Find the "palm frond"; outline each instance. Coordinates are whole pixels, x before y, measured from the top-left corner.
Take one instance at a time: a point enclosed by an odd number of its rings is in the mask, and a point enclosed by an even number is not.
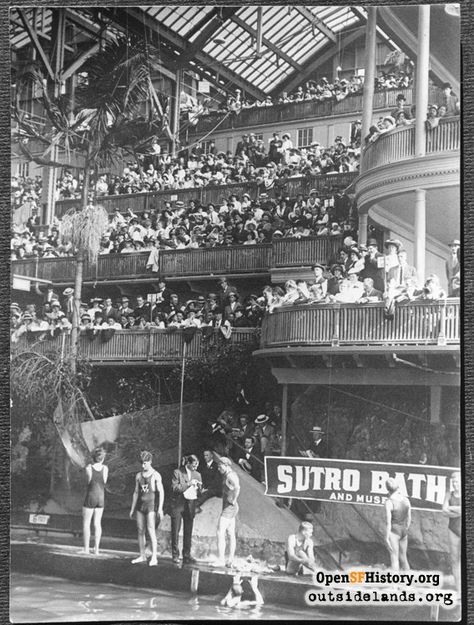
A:
[[[72,211],[66,214],[61,221],[60,230],[61,239],[65,243],[71,242],[74,248],[80,251],[86,260],[92,264],[96,263],[99,252],[101,239],[109,224],[109,219],[107,211],[101,206],[96,206],[90,205],[79,211]]]

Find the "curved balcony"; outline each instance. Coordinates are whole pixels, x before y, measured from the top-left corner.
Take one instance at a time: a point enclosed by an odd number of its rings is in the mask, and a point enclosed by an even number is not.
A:
[[[256,182],[248,182],[228,185],[210,185],[202,188],[180,189],[172,189],[148,193],[125,194],[99,197],[98,201],[111,215],[117,207],[124,213],[130,208],[134,213],[141,213],[155,208],[161,210],[165,202],[183,201],[186,205],[193,199],[204,205],[211,203],[218,204],[233,194],[240,196],[247,192],[252,200],[256,200],[262,190]],[[355,180],[357,173],[334,174],[318,175],[305,177],[299,176],[278,181],[276,188],[283,195],[294,197],[299,193],[308,194],[313,187],[320,195],[343,190]],[[68,199],[55,201],[55,216],[60,218],[71,209],[79,209],[81,205],[80,199]],[[270,190],[269,194],[274,194],[274,190]]]
[[[440,346],[460,343],[460,302],[455,298],[435,302],[421,301],[397,305],[393,320],[387,320],[384,316],[384,304],[378,303],[361,305],[351,304],[307,305],[276,309],[272,314],[267,314],[263,320],[260,349],[314,346],[332,346],[336,350],[343,346],[412,345],[420,346],[433,345]]]
[[[175,365],[183,356],[184,335],[183,330],[157,330],[129,331],[131,330],[116,331],[110,340],[105,341],[101,338],[101,334],[96,335],[92,340],[83,334],[79,338],[78,357],[86,359],[95,365],[127,365],[132,363],[141,365],[162,364]],[[233,328],[231,336],[227,341],[219,330],[213,330],[207,335],[201,330],[197,330],[191,341],[186,346],[186,359],[202,358],[209,347],[221,344],[232,344],[255,343],[259,332],[254,328]],[[54,338],[41,340],[32,332],[30,337],[26,338],[22,337],[18,343],[12,344],[12,353],[22,351],[33,345],[36,352],[45,354],[62,351],[64,357],[68,356],[70,348],[70,336],[65,334]]]
[[[275,240],[272,244],[240,245],[224,247],[159,251],[158,272],[153,273],[146,268],[149,252],[130,254],[108,254],[99,256],[96,266],[84,263],[84,282],[125,282],[139,279],[156,281],[157,274],[170,278],[211,277],[215,275],[232,275],[269,274],[274,267],[308,267],[316,262],[327,263],[330,258],[334,257],[341,245],[343,237],[314,237],[303,239],[286,239]],[[11,265],[13,274],[35,279],[47,280],[59,284],[70,284],[74,283],[75,260],[71,257],[13,261]]]
[[[459,185],[459,175],[461,130],[459,117],[443,118],[435,129],[426,131],[425,145],[426,153],[424,157],[415,157],[415,126],[408,126],[395,129],[381,136],[366,148],[363,158],[364,168],[363,172],[356,181],[356,197],[359,209],[366,209],[381,199],[402,194],[417,188],[434,189]]]

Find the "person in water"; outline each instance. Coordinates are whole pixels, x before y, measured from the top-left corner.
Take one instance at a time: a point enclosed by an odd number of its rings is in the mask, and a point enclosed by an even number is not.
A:
[[[296,575],[303,574],[306,568],[313,572],[316,570],[314,554],[314,545],[312,540],[313,526],[310,522],[302,522],[299,527],[297,533],[289,535],[287,542],[287,548],[285,553],[286,565],[286,572],[291,575]]]
[[[163,517],[164,492],[161,475],[152,467],[153,455],[147,451],[143,451],[140,455],[142,466],[142,471],[136,474],[135,485],[130,512],[130,519],[136,514],[136,518],[138,533],[138,540],[140,555],[131,562],[135,564],[147,561],[146,554],[146,530],[150,539],[152,551],[151,558],[149,562],[149,566],[157,566],[157,551],[156,520]],[[156,501],[156,493],[159,497]]]
[[[223,606],[234,608],[240,608],[263,605],[264,601],[261,593],[258,588],[258,579],[257,575],[253,575],[250,579],[245,578],[241,579],[241,575],[238,574],[233,577],[233,581],[231,586],[225,597],[220,602]]]
[[[84,546],[83,553],[89,554],[90,545],[91,525],[92,517],[94,520],[94,554],[99,556],[99,548],[102,532],[101,522],[104,508],[105,494],[105,486],[108,476],[108,467],[103,464],[105,459],[105,452],[103,448],[99,447],[92,452],[93,463],[86,466],[87,486],[86,494],[82,510],[83,518],[83,536]]]
[[[449,519],[448,528],[451,563],[454,580],[456,588],[459,593],[461,586],[461,493],[460,489],[461,485],[460,472],[455,472],[451,474],[450,486],[446,493],[443,506],[443,512]]]
[[[394,479],[390,478],[386,480],[386,487],[388,492],[388,496],[385,502],[386,538],[386,543],[390,552],[391,568],[394,571],[410,569],[407,557],[408,533],[411,522],[411,505],[408,497],[401,494],[399,488]]]

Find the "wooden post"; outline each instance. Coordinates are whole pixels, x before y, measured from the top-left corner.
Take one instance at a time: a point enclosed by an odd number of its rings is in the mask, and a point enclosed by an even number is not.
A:
[[[184,340],[183,344],[182,367],[181,379],[180,400],[179,413],[178,436],[178,467],[181,466],[182,450],[182,440],[183,418],[183,409],[184,387],[185,362],[186,354],[186,348],[187,344]]]
[[[364,78],[361,138],[362,146],[366,137],[368,135],[372,120],[373,110],[374,85],[375,77],[376,49],[376,33],[377,7],[371,5],[368,9],[368,16],[366,30]],[[361,171],[365,169],[363,156],[362,154],[361,165]]]
[[[282,391],[282,415],[281,432],[282,436],[281,447],[281,456],[285,456],[287,449],[287,422],[288,414],[287,416],[288,408],[288,385],[284,383]]]

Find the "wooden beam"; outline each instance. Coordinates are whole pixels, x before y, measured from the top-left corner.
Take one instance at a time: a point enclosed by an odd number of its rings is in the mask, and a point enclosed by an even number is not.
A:
[[[63,70],[60,75],[60,80],[65,81],[77,71],[85,62],[88,58],[100,50],[101,42],[97,42],[90,48],[81,54],[68,68]]]
[[[262,41],[265,46],[293,67],[299,72],[303,71],[303,66],[294,61],[290,56],[280,49],[277,45],[273,44],[270,40],[263,36]],[[234,16],[230,19],[244,30],[256,38],[258,33],[238,16]]]
[[[349,45],[361,37],[365,31],[364,26],[346,34],[341,36],[340,46],[334,46],[332,43],[329,48],[327,47],[317,51],[305,65],[302,72],[293,74],[286,82],[279,84],[272,92],[273,97],[284,91],[292,92],[302,83],[307,81],[314,73],[316,69],[335,56],[340,50]]]
[[[337,38],[335,33],[320,19],[312,13],[312,11],[305,6],[295,6],[294,8],[310,22],[312,26],[314,26],[329,38],[333,43],[337,43]]]
[[[280,384],[329,385],[379,386],[459,386],[460,381],[458,376],[443,372],[429,372],[404,368],[386,369],[376,369],[372,368],[360,369],[351,368],[343,369],[316,369],[298,368],[300,369],[272,367],[272,373]]]
[[[30,39],[39,55],[52,81],[56,80],[55,79],[55,75],[51,66],[50,61],[47,56],[38,38],[36,31],[32,26],[29,21],[24,10],[19,8],[17,8],[21,20],[30,38]]]
[[[130,29],[142,35],[144,30],[148,30],[151,41],[158,45],[162,42],[168,43],[182,55],[186,53],[188,46],[187,40],[155,20],[150,16],[139,9],[128,7],[118,9],[108,8],[103,10],[104,14],[111,17],[118,24],[127,29]],[[217,73],[228,82],[233,84],[251,96],[259,100],[265,99],[266,93],[259,89],[216,60],[208,54],[198,50],[194,55],[194,60],[198,63],[208,68]],[[178,55],[175,60],[179,63]]]
[[[236,7],[224,7],[220,8],[208,22],[193,42],[189,41],[190,34],[187,35],[188,44],[186,52],[183,56],[186,58],[193,58],[196,52],[200,51],[202,48],[222,26],[224,22],[233,17],[234,14],[242,7],[238,6]]]

